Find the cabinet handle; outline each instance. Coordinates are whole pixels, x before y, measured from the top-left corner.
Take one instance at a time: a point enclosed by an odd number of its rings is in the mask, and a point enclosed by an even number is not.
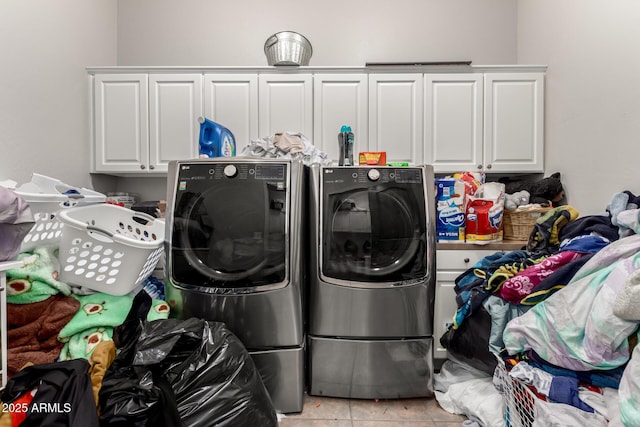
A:
[[[478,164],[480,165],[477,165],[477,169],[481,170],[482,168],[482,164]]]
[[[140,165],[140,167],[143,171],[145,169],[145,165]]]
[[[468,258],[464,258],[464,263],[469,263],[470,261],[470,259]]]
[[[492,165],[490,164],[486,166],[486,169],[491,169],[492,167]]]
[[[150,170],[154,170],[155,168],[155,166],[154,165],[150,165],[149,168]]]

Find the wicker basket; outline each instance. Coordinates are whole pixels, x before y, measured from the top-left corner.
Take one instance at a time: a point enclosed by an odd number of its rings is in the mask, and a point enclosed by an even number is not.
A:
[[[552,209],[551,207],[529,207],[523,209],[519,208],[514,211],[505,210],[503,217],[503,240],[528,240],[538,219]]]

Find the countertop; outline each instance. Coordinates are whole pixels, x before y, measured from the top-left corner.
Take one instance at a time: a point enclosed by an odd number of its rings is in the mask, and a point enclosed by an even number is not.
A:
[[[481,245],[483,244],[478,244],[462,242],[438,242],[436,249],[439,250],[480,250],[509,251],[522,249],[527,243],[527,241],[504,240],[501,242],[492,243]]]

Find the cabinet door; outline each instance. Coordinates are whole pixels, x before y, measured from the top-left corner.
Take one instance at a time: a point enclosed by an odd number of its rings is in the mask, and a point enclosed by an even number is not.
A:
[[[544,172],[543,134],[544,78],[543,73],[485,73],[484,157],[485,170],[489,172]]]
[[[435,173],[449,173],[463,171],[473,171],[482,169],[482,136],[483,80],[481,74],[425,74],[425,81],[424,144],[425,150],[424,163],[433,165]]]
[[[93,100],[94,164],[94,172],[137,172],[146,171],[148,163],[148,149],[149,145],[148,130],[148,86],[146,74],[95,74],[93,81]]]
[[[455,280],[462,271],[448,271],[444,272],[437,272],[436,277],[435,297],[434,318],[434,359],[447,359],[447,350],[440,343],[440,339],[444,333],[448,330],[449,325],[453,324],[453,318],[457,310],[455,287]]]
[[[422,138],[423,116],[423,74],[369,74],[369,151],[386,151],[388,162],[408,162],[412,164],[421,164],[423,160],[423,145]]]
[[[169,161],[191,159],[198,157],[199,124],[197,119],[202,115],[202,74],[150,74],[149,79],[150,90],[149,99],[150,118],[149,123],[149,172],[167,172]]]
[[[368,151],[367,104],[367,74],[315,74],[313,83],[314,91],[314,131],[313,142],[316,147],[326,153],[329,159],[335,161],[339,159],[338,134],[343,124],[351,126],[354,136],[354,160],[357,164],[358,151]]]
[[[259,127],[260,137],[269,137],[278,132],[300,132],[310,139],[313,135],[313,116],[312,111],[313,107],[312,98],[313,93],[312,86],[313,82],[311,74],[265,74],[259,76]]]
[[[261,138],[258,129],[258,79],[257,74],[205,74],[204,113],[206,117],[228,128],[233,134],[236,140],[236,154],[239,155],[244,147],[250,144],[251,140]]]

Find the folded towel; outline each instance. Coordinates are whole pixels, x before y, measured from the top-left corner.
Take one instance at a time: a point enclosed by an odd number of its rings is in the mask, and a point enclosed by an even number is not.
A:
[[[18,260],[23,261],[23,266],[7,270],[6,274],[7,280],[7,302],[15,304],[27,304],[44,301],[53,295],[60,293],[67,295],[71,295],[71,287],[67,284],[58,280],[60,265],[56,255],[58,249],[53,247],[38,247],[33,250],[33,253],[22,253],[18,255]]]

